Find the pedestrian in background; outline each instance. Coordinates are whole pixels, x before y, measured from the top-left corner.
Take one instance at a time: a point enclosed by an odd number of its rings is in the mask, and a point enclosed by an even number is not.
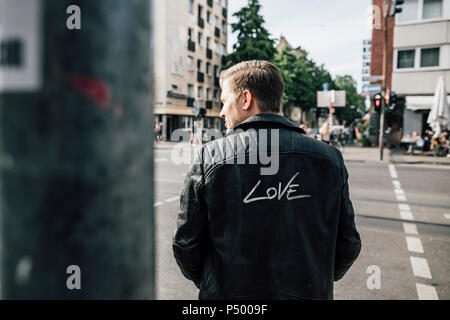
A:
[[[330,143],[331,135],[329,123],[327,120],[322,126],[319,132],[319,140],[324,142],[328,144]]]
[[[222,110],[219,115],[224,119],[228,132],[225,137],[208,143],[197,149],[197,157],[187,173],[181,197],[176,231],[173,240],[173,250],[176,261],[184,276],[192,281],[200,290],[199,299],[245,299],[256,300],[279,299],[333,299],[333,282],[342,278],[358,256],[361,248],[361,241],[355,225],[353,207],[349,196],[348,175],[341,153],[336,149],[306,136],[303,130],[279,114],[284,88],[284,84],[280,71],[269,61],[245,61],[222,72],[220,77]],[[276,151],[270,151],[277,170],[266,173],[267,162],[241,162],[250,157],[251,150],[256,150],[257,160],[268,156],[260,150],[273,150],[276,145]],[[226,146],[226,155],[222,156],[221,146]],[[258,139],[264,134],[271,139]]]

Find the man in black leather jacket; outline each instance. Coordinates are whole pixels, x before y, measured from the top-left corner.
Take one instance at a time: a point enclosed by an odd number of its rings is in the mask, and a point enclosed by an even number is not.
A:
[[[181,196],[177,227],[173,241],[174,256],[184,276],[193,281],[200,290],[199,299],[333,299],[333,282],[341,279],[359,255],[361,247],[360,237],[355,227],[353,207],[349,198],[348,175],[342,156],[338,150],[305,135],[302,130],[279,114],[284,85],[280,72],[274,65],[266,61],[247,61],[236,65],[221,74],[221,100],[224,105],[220,115],[225,121],[228,132],[224,138],[213,141],[197,149],[195,157],[187,175]]]

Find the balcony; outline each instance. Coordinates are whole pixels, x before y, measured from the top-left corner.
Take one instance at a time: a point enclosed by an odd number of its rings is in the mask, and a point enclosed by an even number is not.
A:
[[[206,50],[206,56],[207,58],[212,59],[212,50],[208,48]]]
[[[188,40],[188,50],[194,52],[195,52],[195,42],[194,42],[190,40]]]
[[[222,65],[226,65],[227,60],[226,62],[226,56],[224,55],[221,56],[221,61]]]
[[[206,109],[212,109],[213,104],[211,100],[207,100],[205,106],[206,104]]]
[[[226,8],[222,8],[222,13],[223,17],[225,17],[226,19],[227,15],[227,9]]]
[[[216,37],[220,37],[220,29],[217,27],[215,27],[215,35]]]
[[[214,84],[216,87],[220,87],[220,81],[218,77],[214,77]]]
[[[204,81],[204,73],[200,72],[198,72],[197,75],[197,81],[201,83],[205,82]]]
[[[207,0],[207,5],[212,8],[213,6],[213,0]]]
[[[191,97],[188,97],[187,100],[187,106],[189,107],[193,107],[194,105],[195,98]]]
[[[198,19],[198,25],[200,28],[204,28],[204,19],[199,16]]]

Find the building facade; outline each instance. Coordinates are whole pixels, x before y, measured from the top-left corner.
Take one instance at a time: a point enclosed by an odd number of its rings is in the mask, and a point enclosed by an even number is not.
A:
[[[368,40],[363,40],[362,51],[362,79],[361,77],[363,87],[368,86],[370,83],[370,74],[371,54],[371,46],[372,42],[369,38]]]
[[[194,106],[206,110],[203,120],[203,128],[224,128],[223,121],[219,117],[221,107],[220,96],[219,76],[225,61],[227,42],[227,0],[154,0],[154,42],[153,46],[154,58],[154,79],[155,97],[154,114],[162,129],[162,136],[163,140],[169,140],[172,132],[177,129],[193,129],[195,119]]]
[[[393,65],[392,88],[399,97],[404,97],[405,103],[403,122],[403,133],[411,135],[414,130],[422,134],[428,126],[426,121],[432,105],[433,97],[439,77],[443,76],[448,88],[450,81],[450,0],[404,0],[402,12],[396,16],[396,22],[394,30],[394,48]]]

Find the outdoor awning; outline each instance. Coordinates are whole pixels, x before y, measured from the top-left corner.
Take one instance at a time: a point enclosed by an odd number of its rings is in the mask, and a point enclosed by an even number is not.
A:
[[[429,96],[406,96],[406,105],[407,109],[415,111],[418,110],[430,110],[432,106],[433,102],[433,96],[431,95]],[[450,95],[446,97],[450,105]]]

